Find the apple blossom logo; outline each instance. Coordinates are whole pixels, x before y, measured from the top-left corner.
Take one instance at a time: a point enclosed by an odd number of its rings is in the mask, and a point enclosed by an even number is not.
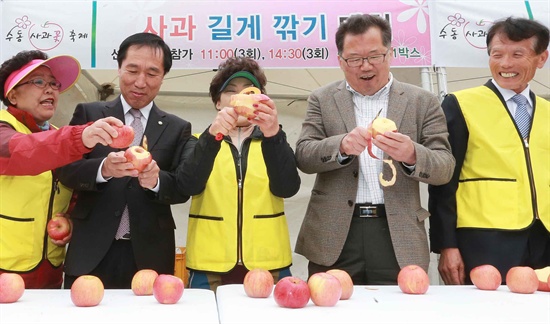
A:
[[[28,35],[29,40],[32,46],[37,49],[44,51],[47,51],[55,48],[60,45],[63,39],[64,35],[63,28],[59,24],[47,21],[40,25],[34,24],[29,28]]]
[[[465,23],[463,29],[463,33],[466,40],[469,44],[475,48],[482,49],[487,49],[486,42],[486,35],[489,28],[494,22],[482,19],[474,24],[470,25],[470,21]]]

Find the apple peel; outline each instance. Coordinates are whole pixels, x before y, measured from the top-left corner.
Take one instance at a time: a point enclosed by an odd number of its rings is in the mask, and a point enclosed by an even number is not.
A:
[[[385,180],[383,177],[383,173],[380,173],[379,176],[379,180],[380,184],[384,187],[388,187],[394,185],[396,181],[396,169],[393,163],[393,160],[389,159],[384,159],[383,162],[389,165],[391,169],[392,173],[392,178],[389,180]]]
[[[367,141],[367,151],[370,156],[375,159],[380,160],[372,151],[372,138],[378,135],[382,135],[388,131],[393,132],[397,132],[397,128],[395,123],[390,119],[383,117],[377,117],[368,125],[367,129],[370,135]],[[389,180],[385,180],[382,173],[379,174],[379,181],[382,186],[386,187],[394,185],[396,181],[396,174],[397,172],[392,160],[390,159],[384,159],[383,162],[389,165],[391,169],[392,173],[392,178]]]
[[[271,99],[266,95],[262,94],[258,88],[254,87],[247,87],[237,94],[231,96],[230,105],[234,107],[235,111],[240,115],[249,118],[255,118],[255,109],[254,104],[255,104],[261,101],[265,101]]]

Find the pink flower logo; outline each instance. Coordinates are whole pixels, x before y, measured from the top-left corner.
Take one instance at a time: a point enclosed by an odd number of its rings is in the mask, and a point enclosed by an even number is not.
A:
[[[462,17],[460,13],[457,13],[453,16],[451,15],[447,18],[450,24],[454,26],[459,27],[467,21]]]
[[[15,19],[15,22],[17,27],[22,29],[26,29],[31,25],[31,21],[29,20],[28,16],[24,15],[23,17]]]

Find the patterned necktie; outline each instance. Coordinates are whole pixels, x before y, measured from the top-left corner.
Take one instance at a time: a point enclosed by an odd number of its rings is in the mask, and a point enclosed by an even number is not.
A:
[[[141,121],[141,112],[137,109],[132,108],[129,112],[133,115],[134,119],[130,125],[134,130],[134,139],[131,146],[140,145],[144,130],[143,125]],[[130,239],[130,227],[129,212],[127,204],[123,211],[119,227],[115,236],[115,239]]]
[[[528,137],[531,121],[531,117],[527,110],[527,100],[522,94],[517,94],[512,97],[512,99],[517,105],[515,114],[514,118],[517,126],[521,134],[524,139]]]

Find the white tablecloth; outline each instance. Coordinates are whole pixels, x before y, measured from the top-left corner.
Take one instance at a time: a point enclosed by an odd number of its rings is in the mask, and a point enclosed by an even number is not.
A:
[[[397,286],[355,286],[353,297],[346,301],[340,301],[333,307],[317,307],[310,301],[306,307],[301,309],[291,309],[279,307],[273,298],[273,294],[266,299],[247,298],[242,285],[228,285],[217,288],[217,298],[220,323],[258,324],[277,323],[343,323],[408,323],[499,323],[533,323],[550,324],[550,292],[537,292],[533,294],[519,294],[511,293],[506,286],[502,286],[496,291],[481,291],[472,286],[431,286],[425,295],[408,295],[401,292]]]
[[[102,301],[97,307],[77,307],[72,303],[69,290],[35,290],[27,289],[20,300],[11,304],[0,304],[0,324],[53,323],[57,324],[68,323],[89,323],[102,324],[113,323],[117,324],[126,323],[212,323],[219,323],[216,302],[214,293],[210,290],[190,289],[185,289],[182,297],[177,304],[167,305],[158,303],[154,296],[135,296],[131,290],[106,290]]]

